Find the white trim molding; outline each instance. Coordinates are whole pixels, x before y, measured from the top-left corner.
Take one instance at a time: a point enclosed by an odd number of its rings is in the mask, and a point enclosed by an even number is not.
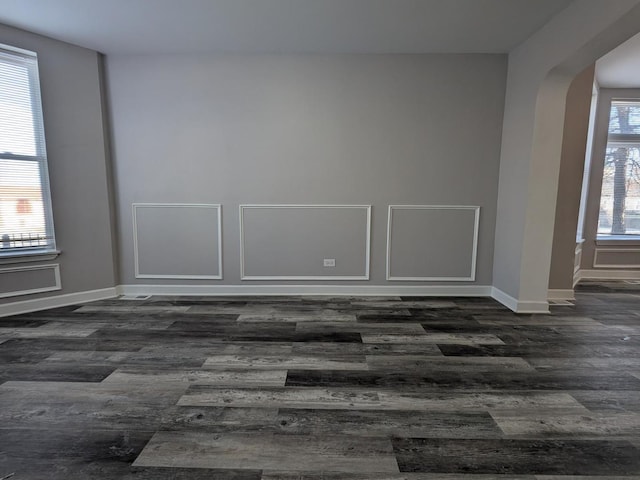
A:
[[[15,302],[0,305],[0,317],[8,316],[61,307],[82,303],[113,298],[117,296],[116,288],[108,288],[68,294],[41,298]]]
[[[636,280],[640,279],[640,270],[607,270],[603,269],[599,270],[587,269],[582,269],[578,272],[579,280]]]
[[[222,234],[222,206],[219,204],[199,204],[177,203],[132,203],[133,238],[135,278],[150,279],[215,280],[223,280]],[[198,208],[213,209],[217,210],[218,254],[218,273],[211,275],[192,275],[170,274],[148,274],[140,273],[137,218],[137,208]]]
[[[593,266],[595,268],[602,269],[600,268],[617,269],[640,269],[640,264],[602,264],[598,263],[598,259],[599,253],[640,253],[640,249],[636,248],[600,248],[596,247],[594,255]]]
[[[426,285],[417,286],[397,285],[356,285],[352,286],[338,285],[169,285],[130,284],[115,287],[9,303],[0,306],[0,317],[113,298],[122,295],[134,296],[143,295],[238,296],[256,295],[265,296],[297,295],[364,296],[436,296],[459,297],[491,297],[517,313],[549,313],[548,302],[534,302],[520,301],[494,287],[485,285],[434,286]]]
[[[370,276],[371,227],[371,205],[327,205],[271,204],[240,204],[239,209],[240,235],[240,280],[245,281],[257,280],[264,281],[356,281],[369,280]],[[245,242],[244,209],[277,209],[279,208],[286,209],[364,209],[366,213],[365,270],[364,275],[308,275],[297,276],[277,275],[247,275],[245,272]]]
[[[577,240],[576,244],[574,260],[573,279],[572,287],[573,285],[574,289],[580,279],[579,274],[581,266],[582,260],[584,239],[582,239],[578,241]]]
[[[504,305],[516,313],[529,314],[549,314],[549,305],[547,301],[521,301],[507,294],[501,290],[493,286],[491,296],[496,300]]]
[[[574,301],[575,297],[574,290],[572,289],[548,289],[548,301]]]
[[[26,253],[19,255],[12,255],[6,256],[0,255],[0,265],[37,262],[55,260],[61,253],[60,249],[54,251],[50,251],[31,253]]]
[[[137,284],[133,285],[121,285],[116,288],[120,295],[162,295],[217,296],[241,296],[252,295],[261,296],[278,295],[301,295],[360,296],[429,296],[490,297],[492,292],[492,286],[471,285],[459,286],[444,286],[362,285],[253,285],[246,284],[238,285],[152,285]]]
[[[386,266],[386,279],[389,281],[417,281],[424,282],[439,281],[464,282],[475,281],[476,273],[477,251],[479,231],[479,226],[480,206],[448,205],[389,205],[388,210],[387,233]],[[393,210],[472,210],[475,212],[474,219],[474,224],[473,243],[471,255],[471,266],[469,276],[465,277],[399,277],[391,275],[391,252],[392,240],[393,218]]]
[[[34,265],[6,268],[0,269],[0,274],[4,274],[18,272],[44,270],[53,270],[55,284],[50,286],[30,289],[26,290],[15,291],[0,293],[0,298],[6,298],[25,295],[55,291],[61,290],[62,288],[60,273],[60,268],[59,264],[49,264],[45,265]]]

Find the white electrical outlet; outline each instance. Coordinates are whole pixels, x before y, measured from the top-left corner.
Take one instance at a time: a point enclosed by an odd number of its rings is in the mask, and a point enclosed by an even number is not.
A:
[[[325,258],[323,262],[323,266],[326,267],[335,267],[336,263],[336,260],[334,259],[327,259]]]

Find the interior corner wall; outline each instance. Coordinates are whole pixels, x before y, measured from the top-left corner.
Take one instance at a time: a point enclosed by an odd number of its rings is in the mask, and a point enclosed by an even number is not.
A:
[[[562,142],[566,95],[569,84],[573,77],[601,56],[638,32],[639,0],[623,0],[612,2],[602,2],[598,0],[585,0],[572,3],[538,31],[509,54],[509,62],[502,142],[493,277],[494,288],[510,301],[514,309],[521,311],[548,311],[547,299],[555,216],[555,207]]]
[[[587,141],[587,136],[595,70],[594,64],[579,74],[570,85],[566,102],[558,189],[557,194],[551,265],[549,280],[549,289],[558,290],[572,290],[573,286],[575,260],[576,238]]]
[[[110,101],[117,200],[121,283],[127,285],[392,285],[396,286],[449,285],[491,286],[500,144],[506,73],[506,55],[191,55],[108,56],[107,60],[108,94]],[[413,263],[406,258],[391,261],[394,280],[386,279],[388,206],[453,206],[450,210],[395,209],[396,224],[390,238],[413,249],[395,249],[393,254],[429,256],[435,261]],[[475,280],[470,277],[473,243],[475,206],[480,206]],[[243,245],[241,249],[239,206],[249,204],[244,210]],[[367,226],[371,228],[370,261],[365,260]],[[323,257],[336,258],[334,269],[323,268]],[[215,258],[219,233],[223,258]],[[367,225],[367,206],[371,206],[371,222]],[[309,205],[306,213],[291,207]],[[221,216],[221,233],[214,227]],[[199,232],[206,232],[208,239],[197,238]],[[137,231],[132,226],[135,207]],[[216,278],[222,263],[222,279]]]
[[[119,285],[119,259],[117,229],[117,198],[112,157],[111,145],[112,137],[110,127],[110,116],[108,92],[106,84],[106,56],[103,54],[99,54],[98,61],[102,115],[102,124],[104,147],[106,163],[106,176],[109,211],[110,225],[113,274],[115,284]]]
[[[45,265],[58,265],[61,288],[52,292],[13,296],[0,300],[0,305],[11,303],[105,289],[113,289],[115,285],[109,199],[107,189],[107,157],[105,152],[100,85],[99,56],[96,52],[0,24],[0,43],[36,52],[38,60],[56,243],[61,253],[56,259],[43,262],[15,263],[0,266],[0,288],[4,292],[38,289],[50,282],[54,268],[35,268]],[[16,275],[25,277],[18,283]]]

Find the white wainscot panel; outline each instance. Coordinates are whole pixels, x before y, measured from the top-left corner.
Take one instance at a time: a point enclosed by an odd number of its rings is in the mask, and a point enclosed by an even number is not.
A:
[[[597,247],[595,252],[594,261],[594,268],[627,269],[635,269],[640,268],[640,248],[603,248]]]
[[[6,268],[0,269],[0,298],[5,298],[24,295],[46,292],[61,290],[61,282],[59,264],[49,264],[47,265],[36,265]]]
[[[135,278],[180,279],[222,279],[222,257],[221,206],[217,204],[138,203],[132,205],[133,215]]]
[[[459,206],[403,205],[390,205],[388,215],[387,246],[387,280],[394,281],[475,281],[480,206]]]
[[[371,207],[367,205],[240,205],[241,280],[369,280]]]

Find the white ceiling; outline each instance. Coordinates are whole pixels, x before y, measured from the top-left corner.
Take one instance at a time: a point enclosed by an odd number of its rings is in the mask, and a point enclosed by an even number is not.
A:
[[[0,0],[0,22],[110,54],[211,52],[216,51],[245,52],[391,53],[456,53],[479,52],[496,53],[507,52],[528,37],[569,4],[572,0]]]
[[[600,86],[606,88],[640,88],[640,33],[627,41],[597,61],[596,66],[596,77]]]

